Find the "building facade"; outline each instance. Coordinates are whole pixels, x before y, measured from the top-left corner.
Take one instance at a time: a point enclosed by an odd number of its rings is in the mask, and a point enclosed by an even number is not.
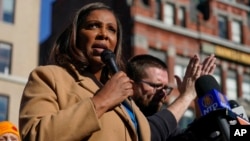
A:
[[[27,81],[28,76],[31,70],[38,65],[39,38],[40,4],[40,0],[0,0],[0,121],[4,120],[8,120],[18,125],[18,117],[21,97],[24,86]]]
[[[211,54],[215,54],[217,58],[217,67],[214,76],[221,86],[223,94],[227,96],[228,100],[235,100],[246,109],[248,116],[250,116],[250,85],[250,37],[247,36],[250,34],[250,20],[249,15],[250,9],[248,1],[226,0],[204,0],[200,4],[198,0],[108,0],[102,1],[111,6],[117,13],[120,17],[123,26],[124,36],[124,46],[125,58],[129,58],[135,55],[144,53],[156,56],[168,64],[168,68],[170,81],[170,85],[176,88],[176,84],[174,79],[174,75],[183,76],[190,57],[198,53],[202,59]],[[58,0],[53,4],[52,29],[52,35],[41,45],[40,56],[40,65],[46,62],[46,54],[56,37],[69,22],[77,8],[87,3],[97,1],[95,0],[77,0],[73,1],[63,0]],[[184,116],[183,125],[195,116],[194,104],[190,104],[190,108]],[[178,95],[177,89],[166,100],[171,103]]]
[[[202,59],[209,54],[214,54],[217,58],[217,67],[214,76],[221,86],[223,95],[224,93],[229,100],[235,100],[246,108],[248,116],[250,115],[250,109],[248,108],[250,103],[250,67],[250,39],[248,36],[250,32],[249,19],[249,15],[250,9],[246,2],[242,2],[222,0],[209,0],[199,4],[198,2],[187,0],[176,0],[154,1],[156,0],[142,1],[139,0],[134,2],[131,11],[134,20],[132,45],[133,51],[132,55],[144,53],[148,53],[159,57],[168,64],[170,77],[171,78],[170,83],[175,86],[174,74],[175,75],[183,76],[189,58],[195,54],[199,54]],[[191,106],[191,112],[187,113],[187,116],[192,113],[193,106]],[[171,102],[175,97],[174,95],[170,99]],[[199,11],[198,5],[202,7]]]

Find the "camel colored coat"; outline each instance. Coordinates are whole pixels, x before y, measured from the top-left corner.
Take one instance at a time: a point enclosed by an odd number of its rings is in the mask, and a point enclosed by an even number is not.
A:
[[[140,111],[133,101],[129,102],[131,105],[138,122],[139,132],[138,134],[128,114],[122,105],[116,107],[112,110],[105,113],[99,120],[97,117],[94,106],[91,99],[99,88],[97,84],[89,77],[80,75],[74,68],[70,73],[59,66],[51,65],[49,66],[41,66],[32,71],[23,93],[20,110],[19,121],[19,128],[23,141],[86,141],[84,140],[92,141],[150,141],[150,128],[147,120],[143,114]]]

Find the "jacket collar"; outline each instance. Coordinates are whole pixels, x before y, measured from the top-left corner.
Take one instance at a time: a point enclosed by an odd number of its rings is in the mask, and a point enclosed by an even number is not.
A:
[[[70,65],[69,70],[68,68],[69,74],[70,72],[73,76],[76,82],[82,87],[86,89],[90,92],[94,94],[95,94],[98,89],[100,89],[101,85],[102,85],[94,76],[94,75],[88,72],[85,72],[81,73],[76,69],[74,65]]]

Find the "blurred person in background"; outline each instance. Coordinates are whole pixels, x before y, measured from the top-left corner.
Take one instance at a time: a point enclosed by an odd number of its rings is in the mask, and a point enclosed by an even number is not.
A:
[[[127,66],[127,74],[134,82],[134,94],[132,97],[135,102],[144,114],[148,119],[150,124],[151,130],[151,141],[165,141],[171,138],[181,134],[183,130],[177,127],[177,125],[184,113],[197,96],[194,85],[197,78],[202,75],[208,74],[212,74],[214,71],[216,66],[215,63],[216,59],[213,54],[209,56],[201,63],[198,55],[195,55],[191,58],[187,67],[183,80],[182,82],[179,76],[175,76],[177,84],[178,89],[180,93],[179,97],[173,102],[165,108],[163,108],[164,101],[165,97],[169,95],[172,91],[173,87],[169,86],[169,82],[168,75],[167,66],[164,62],[157,58],[153,56],[146,54],[138,55],[133,57],[128,61]]]
[[[21,141],[21,140],[18,128],[12,123],[8,121],[1,121],[0,124],[0,141]]]

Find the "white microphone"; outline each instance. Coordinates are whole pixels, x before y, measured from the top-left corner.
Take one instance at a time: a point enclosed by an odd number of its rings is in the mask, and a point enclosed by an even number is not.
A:
[[[244,107],[240,105],[234,100],[229,100],[230,108],[231,106],[232,111],[238,115],[242,118],[248,121],[249,121],[248,117],[245,110],[244,111]]]
[[[237,120],[240,124],[241,125],[250,125],[248,117],[245,110],[243,106],[239,105],[235,100],[229,100],[229,104],[231,108],[232,111],[236,114],[237,114],[238,118],[237,116]]]

